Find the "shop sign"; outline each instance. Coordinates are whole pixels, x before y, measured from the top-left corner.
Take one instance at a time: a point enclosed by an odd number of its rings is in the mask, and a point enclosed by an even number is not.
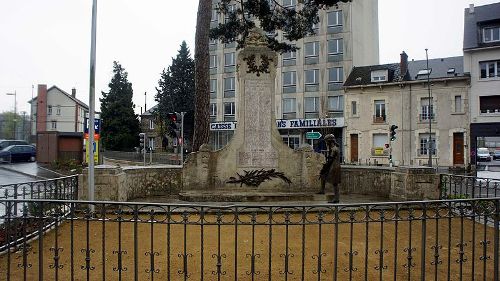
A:
[[[374,155],[377,156],[383,156],[384,154],[384,148],[382,147],[375,147],[374,150]]]
[[[340,127],[344,127],[344,118],[320,118],[316,119],[302,119],[280,120],[276,120],[278,129],[295,129],[316,128],[321,128],[334,127],[338,128]]]
[[[210,130],[213,131],[232,131],[236,129],[236,122],[217,122],[215,123],[210,123]]]

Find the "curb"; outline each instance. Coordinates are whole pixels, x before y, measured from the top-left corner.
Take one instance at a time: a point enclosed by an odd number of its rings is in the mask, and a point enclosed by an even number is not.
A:
[[[47,180],[48,178],[43,177],[34,175],[27,173],[16,170],[2,166],[0,164],[0,169],[15,173],[30,177],[41,180]]]

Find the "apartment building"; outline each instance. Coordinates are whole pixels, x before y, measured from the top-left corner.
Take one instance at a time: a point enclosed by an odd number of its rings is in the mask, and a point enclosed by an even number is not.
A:
[[[453,57],[429,60],[429,68],[426,61],[408,61],[408,55],[402,52],[399,63],[355,67],[345,82],[345,89],[347,138],[346,145],[346,163],[352,163],[389,165],[391,156],[393,165],[428,165],[430,156],[433,166],[465,166],[470,163],[469,150],[469,122],[470,76],[464,73],[463,64],[463,57]],[[393,125],[397,126],[395,139],[391,140],[391,129]]]
[[[493,4],[475,7],[472,3],[465,11],[464,18],[464,68],[465,72],[469,73],[471,78],[471,123],[470,127],[471,133],[471,153],[473,158],[477,148],[478,138],[500,137],[500,3]]]
[[[305,132],[318,131],[324,134],[332,133],[343,143],[345,132],[343,84],[346,76],[355,65],[364,65],[377,64],[379,56],[378,11],[378,0],[368,1],[354,0],[348,3],[341,3],[337,6],[319,13],[320,22],[316,26],[316,34],[293,43],[300,49],[279,56],[276,84],[275,102],[278,127],[284,142],[294,149],[310,142],[319,151],[319,142],[306,139]],[[236,76],[236,44],[222,44],[213,39],[210,43],[210,89],[211,101],[210,106],[211,132],[210,141],[214,149],[221,149],[231,138],[237,125],[238,83]],[[213,3],[212,26],[225,20],[224,15],[218,15],[215,9],[217,1]],[[288,8],[296,8],[300,4],[295,0],[283,0],[282,5]],[[283,39],[283,34],[279,31],[277,39]]]
[[[37,96],[30,100],[32,116],[31,117],[32,123],[31,130],[32,140],[36,136],[38,132],[54,131],[61,132],[84,132],[85,118],[88,114],[89,109],[87,105],[78,99],[76,97],[76,89],[73,88],[71,94],[68,93],[56,86],[53,86],[47,89],[47,85],[38,85]]]

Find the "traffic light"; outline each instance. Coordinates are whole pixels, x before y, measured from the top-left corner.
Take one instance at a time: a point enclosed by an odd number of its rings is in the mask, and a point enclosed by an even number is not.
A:
[[[176,137],[176,138],[180,137],[180,130],[181,124],[180,126],[181,118],[182,118],[180,113],[174,112],[172,113],[168,113],[167,116],[170,121],[169,124],[169,133],[171,137]]]
[[[398,129],[398,126],[396,125],[391,125],[390,130],[390,141],[395,141],[396,139],[396,129]]]
[[[145,133],[141,133],[139,134],[140,146],[141,150],[145,148]]]

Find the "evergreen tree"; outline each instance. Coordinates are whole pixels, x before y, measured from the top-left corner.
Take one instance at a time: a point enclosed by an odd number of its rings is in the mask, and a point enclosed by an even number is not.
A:
[[[164,133],[172,133],[167,131],[168,123],[167,114],[171,112],[186,112],[184,119],[184,140],[186,145],[191,145],[193,136],[194,116],[194,61],[191,56],[189,49],[185,41],[183,41],[176,57],[172,59],[172,65],[162,72],[155,98],[158,103],[157,109],[155,113],[156,119],[160,121],[161,126]]]
[[[250,30],[259,22],[261,27],[266,33],[268,45],[273,50],[284,52],[296,49],[293,45],[288,43],[302,38],[313,33],[313,25],[319,22],[318,13],[320,9],[326,9],[339,4],[341,2],[351,2],[351,0],[297,0],[299,5],[293,9],[283,6],[281,0],[221,0],[217,5],[218,14],[225,14],[226,20],[210,30],[210,23],[212,7],[212,0],[199,0],[195,47],[196,79],[196,104],[195,139],[193,149],[197,150],[203,143],[208,143],[209,129],[209,70],[209,57],[208,44],[209,38],[217,39],[224,43],[238,42],[238,48],[243,48]],[[279,41],[276,35],[280,30],[285,32],[284,41]],[[236,5],[230,7],[236,1]]]
[[[102,92],[103,98],[100,99],[101,104],[102,136],[103,144],[106,149],[120,151],[129,151],[138,145],[138,135],[140,132],[138,117],[134,112],[134,105],[132,101],[133,94],[132,85],[127,79],[128,74],[125,70],[116,60],[113,64],[113,76],[109,84],[109,92]]]

